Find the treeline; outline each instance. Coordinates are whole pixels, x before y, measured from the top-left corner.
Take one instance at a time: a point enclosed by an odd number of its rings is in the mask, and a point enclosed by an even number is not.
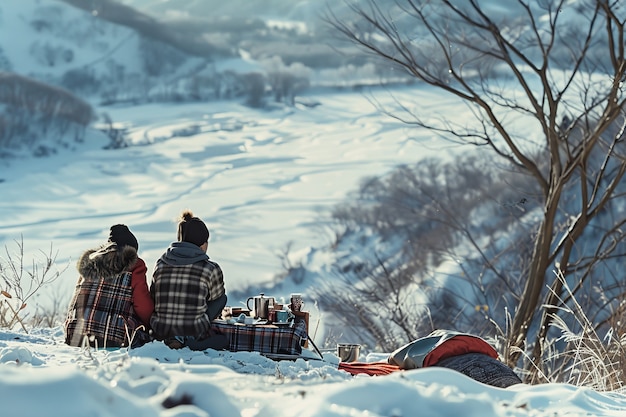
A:
[[[0,72],[0,106],[3,110],[0,114],[0,147],[4,153],[13,150],[24,148],[43,153],[54,148],[51,144],[67,144],[67,138],[72,138],[76,141],[82,141],[85,129],[93,119],[94,113],[91,105],[66,90],[37,81],[14,73]]]

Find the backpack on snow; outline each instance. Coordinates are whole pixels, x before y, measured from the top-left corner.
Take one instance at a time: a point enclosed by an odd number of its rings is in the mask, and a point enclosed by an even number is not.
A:
[[[492,346],[480,337],[468,334],[453,331],[441,330],[436,330],[429,335],[409,343],[399,348],[389,355],[387,362],[406,370],[426,367],[434,365],[443,359],[468,353],[480,353],[485,354],[495,359],[498,359],[498,353]]]

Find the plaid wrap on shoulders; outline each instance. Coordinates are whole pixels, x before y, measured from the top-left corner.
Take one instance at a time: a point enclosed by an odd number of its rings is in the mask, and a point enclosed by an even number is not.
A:
[[[82,280],[76,287],[65,324],[66,343],[73,346],[82,346],[84,339],[89,340],[91,346],[104,347],[120,347],[129,345],[128,335],[132,333],[139,322],[132,309],[132,290],[131,283],[132,273],[124,272],[112,278],[96,280]]]
[[[207,314],[207,302],[218,298],[225,294],[222,271],[218,264],[207,259],[202,261],[184,265],[169,265],[159,258],[155,267],[151,289],[154,298],[155,308],[150,324],[157,338],[166,338],[176,336],[192,336],[201,338],[208,333],[211,326],[210,319]]]

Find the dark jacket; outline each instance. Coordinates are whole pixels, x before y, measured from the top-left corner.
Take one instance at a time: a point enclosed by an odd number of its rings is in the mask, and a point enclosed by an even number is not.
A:
[[[208,255],[199,247],[193,243],[183,242],[173,242],[167,250],[156,263],[153,275],[153,281],[150,289],[155,305],[155,310],[150,323],[156,338],[161,339],[176,336],[191,336],[201,338],[205,337],[211,326],[207,311],[208,303],[225,295],[225,291],[222,270],[218,264],[209,259]]]

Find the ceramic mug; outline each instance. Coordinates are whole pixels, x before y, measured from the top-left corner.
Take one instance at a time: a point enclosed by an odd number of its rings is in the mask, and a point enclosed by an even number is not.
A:
[[[294,317],[289,310],[277,310],[275,311],[276,315],[276,322],[281,323],[287,323],[290,319]]]

